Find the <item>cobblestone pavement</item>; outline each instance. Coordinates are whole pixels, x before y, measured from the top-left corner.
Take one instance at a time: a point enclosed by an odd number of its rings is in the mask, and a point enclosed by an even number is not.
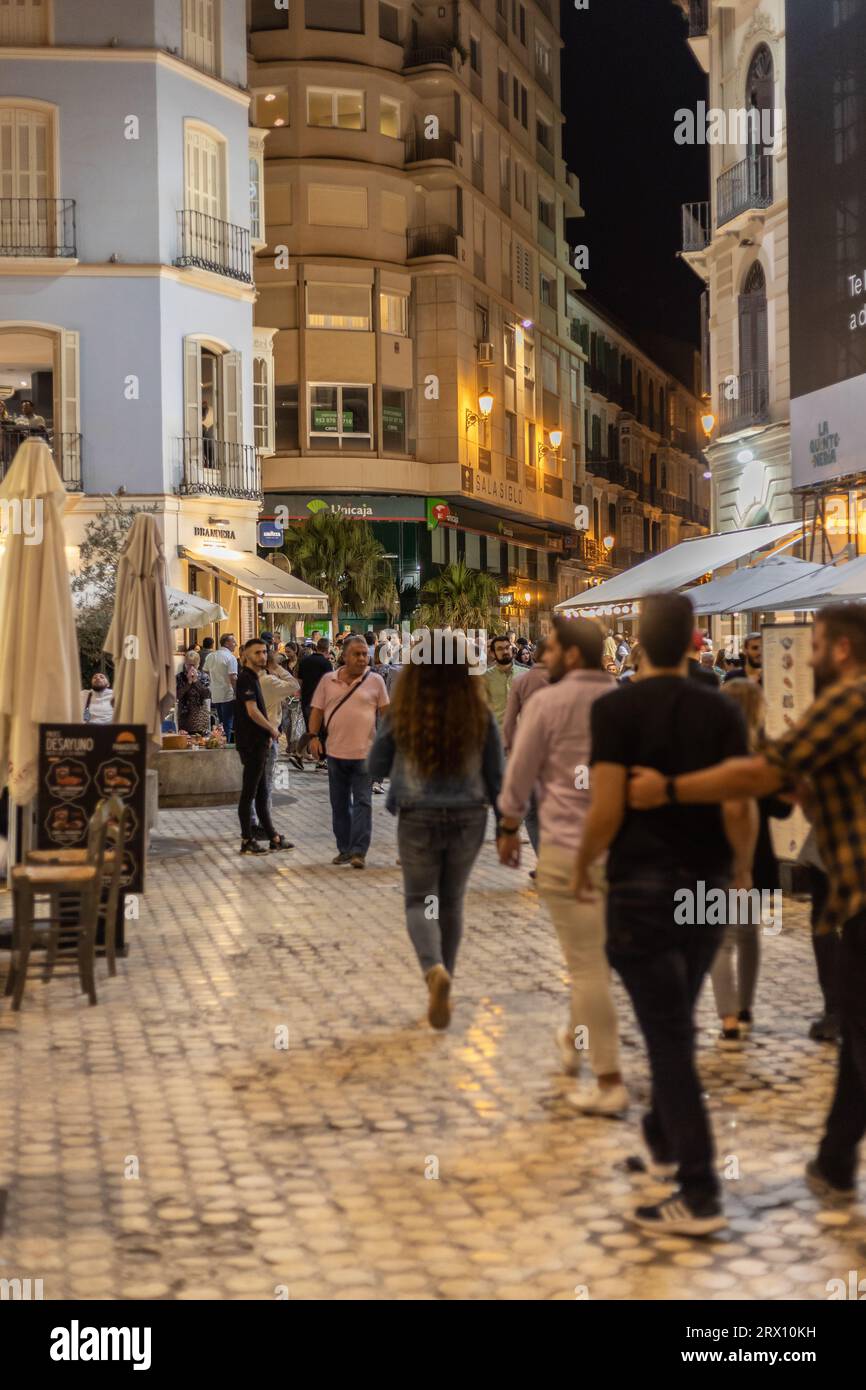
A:
[[[501,869],[488,842],[472,877],[451,1032],[435,1035],[424,1021],[425,989],[404,931],[392,819],[376,796],[374,841],[365,873],[332,866],[325,774],[293,775],[292,798],[278,797],[278,822],[299,845],[291,854],[240,860],[234,810],[163,811],[140,922],[129,925],[130,952],[111,981],[99,963],[99,1006],[91,1009],[68,976],[43,984],[33,969],[20,1015],[0,1003],[0,1188],[8,1191],[0,1248],[0,1277],[43,1278],[45,1298],[514,1299],[825,1299],[829,1280],[866,1267],[866,1226],[859,1206],[847,1213],[823,1211],[801,1182],[831,1091],[836,1050],[804,1036],[819,1002],[804,909],[787,903],[785,932],[765,940],[755,1035],[742,1053],[717,1053],[710,1000],[701,1002],[701,1064],[713,1117],[732,1229],[709,1242],[646,1236],[626,1221],[631,1205],[660,1188],[636,1187],[616,1166],[635,1147],[636,1119],[648,1089],[644,1053],[619,985],[627,1074],[635,1102],[626,1122],[580,1117],[564,1101],[570,1082],[557,1072],[552,1033],[565,1020],[566,982],[553,931],[525,873]]]

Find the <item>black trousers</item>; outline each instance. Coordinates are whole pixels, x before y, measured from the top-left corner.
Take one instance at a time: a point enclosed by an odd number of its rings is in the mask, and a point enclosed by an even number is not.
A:
[[[825,1014],[838,1014],[837,982],[839,939],[835,931],[821,934],[817,933],[818,923],[829,893],[829,881],[827,875],[820,869],[810,865],[809,870],[810,885],[812,941],[820,988],[823,996]]]
[[[837,982],[837,998],[842,1037],[836,1091],[827,1120],[825,1133],[819,1149],[819,1163],[825,1175],[834,1183],[843,1187],[853,1186],[857,1169],[858,1146],[866,1131],[866,911],[845,922],[840,940]]]
[[[689,885],[696,892],[692,875],[671,878],[643,874],[629,881],[610,885],[607,907],[607,953],[611,966],[620,976],[629,995],[645,1039],[651,1071],[651,1106],[642,1123],[649,1151],[657,1161],[678,1164],[677,1180],[685,1195],[696,1202],[716,1197],[719,1191],[712,1134],[702,1098],[702,1087],[695,1062],[693,1013],[698,994],[720,944],[724,927],[675,922],[675,891]],[[707,889],[728,886],[717,880],[705,880]]]
[[[276,833],[271,820],[268,803],[268,791],[265,773],[269,750],[269,740],[265,738],[256,742],[250,749],[237,749],[243,766],[243,779],[238,808],[242,838],[252,839],[251,809],[254,801],[259,827],[273,839]]]

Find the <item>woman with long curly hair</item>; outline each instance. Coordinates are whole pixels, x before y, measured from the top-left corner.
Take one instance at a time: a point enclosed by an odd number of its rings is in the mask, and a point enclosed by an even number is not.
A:
[[[391,704],[369,756],[368,770],[375,781],[391,776],[386,807],[398,816],[398,845],[403,876],[407,929],[428,987],[428,1022],[436,1029],[447,1028],[451,1017],[451,984],[463,927],[463,906],[468,879],[484,839],[489,806],[495,806],[502,780],[503,756],[498,727],[488,705],[484,681],[471,673],[471,653],[456,633],[450,661],[443,661],[439,652],[432,661],[411,660],[395,680]],[[413,658],[423,654],[416,647]]]

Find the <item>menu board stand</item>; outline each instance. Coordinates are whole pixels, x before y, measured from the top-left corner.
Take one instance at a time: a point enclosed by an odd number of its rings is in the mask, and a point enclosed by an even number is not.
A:
[[[814,675],[810,664],[812,624],[807,622],[764,624],[761,630],[762,650],[763,691],[765,699],[765,729],[768,739],[779,738],[795,727],[814,700]],[[799,806],[795,806],[791,816],[783,821],[771,821],[771,839],[776,856],[783,861],[796,861],[809,834],[810,824]]]
[[[146,751],[147,729],[142,725],[89,723],[40,725],[39,772],[36,814],[36,842],[39,849],[82,848],[87,844],[89,821],[99,800],[116,795],[127,807],[127,829],[116,928],[116,953],[127,954],[124,932],[126,895],[144,891],[146,835],[145,810]],[[70,895],[61,903],[60,920],[76,921],[77,901]],[[101,924],[97,942],[104,946],[104,932]]]

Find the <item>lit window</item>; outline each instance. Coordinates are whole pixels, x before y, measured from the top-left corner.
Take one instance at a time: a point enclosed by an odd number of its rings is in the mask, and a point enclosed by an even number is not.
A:
[[[363,93],[359,91],[332,89],[307,88],[307,125],[318,127],[333,127],[360,130],[364,128]]]
[[[356,331],[370,331],[370,287],[366,285],[359,286],[336,283],[307,283],[307,327]]]
[[[408,335],[408,297],[402,294],[383,291],[380,295],[380,327],[382,332],[404,337]]]
[[[309,431],[311,447],[321,449],[345,448],[350,449],[370,448],[371,444],[371,385],[360,385],[309,384]]]
[[[387,97],[380,97],[380,134],[396,139],[400,137],[401,129],[401,108],[399,102]]]

